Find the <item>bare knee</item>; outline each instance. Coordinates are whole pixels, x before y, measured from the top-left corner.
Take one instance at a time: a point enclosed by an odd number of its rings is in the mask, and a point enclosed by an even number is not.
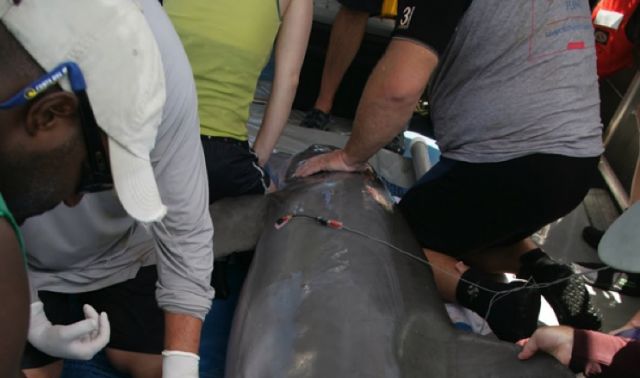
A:
[[[520,257],[524,254],[536,248],[536,244],[531,239],[527,238],[512,244],[499,247],[493,247],[472,255],[466,256],[465,262],[469,265],[489,273],[511,273],[518,274],[520,267]]]
[[[162,359],[161,355],[132,352],[109,348],[105,351],[112,366],[119,371],[128,374],[134,378],[160,378],[162,375]]]
[[[63,361],[58,361],[38,368],[30,369],[24,369],[23,372],[27,378],[58,378],[61,376],[63,365]]]
[[[432,268],[435,283],[439,293],[445,301],[454,302],[455,298],[456,289],[463,270],[459,264],[458,260],[445,254],[430,250],[424,248],[425,255],[429,261]]]

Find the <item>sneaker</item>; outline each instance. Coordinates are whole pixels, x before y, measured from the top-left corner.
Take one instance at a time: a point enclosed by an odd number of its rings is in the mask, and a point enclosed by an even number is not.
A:
[[[598,229],[592,226],[588,226],[583,228],[582,233],[582,237],[585,242],[592,248],[597,250],[598,245],[604,234],[604,231]]]
[[[521,258],[522,266],[517,278],[526,279],[532,277],[537,284],[551,283],[562,279],[566,280],[539,289],[541,293],[553,309],[560,324],[567,325],[577,328],[591,330],[600,330],[602,322],[602,316],[600,312],[593,304],[586,288],[586,280],[582,275],[575,275],[574,270],[568,265],[557,262],[538,249],[526,254]]]
[[[322,111],[316,108],[312,108],[311,110],[307,112],[300,124],[300,126],[308,128],[323,130],[327,130],[327,126],[330,121],[330,114]]]

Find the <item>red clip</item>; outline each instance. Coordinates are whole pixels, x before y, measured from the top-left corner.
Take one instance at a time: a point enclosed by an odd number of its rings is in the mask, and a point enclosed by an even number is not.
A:
[[[338,230],[343,228],[343,223],[340,221],[331,219],[327,221],[326,226],[328,226],[330,228]]]
[[[292,213],[287,215],[283,216],[278,219],[277,220],[274,225],[274,227],[277,229],[275,230],[279,230],[285,226],[293,217]]]

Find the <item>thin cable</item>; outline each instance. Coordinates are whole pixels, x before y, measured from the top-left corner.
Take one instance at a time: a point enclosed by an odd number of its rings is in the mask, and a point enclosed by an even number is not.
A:
[[[343,225],[341,229],[360,236],[388,247],[408,257],[424,264],[449,276],[457,278],[458,276],[444,269],[434,265],[424,258],[419,257],[392,244],[384,240],[379,239],[364,232]],[[498,291],[490,289],[460,277],[461,281],[491,293],[498,294],[508,294],[530,288],[546,288],[568,280],[575,276],[583,276],[589,274],[598,272],[609,269],[609,267],[603,267],[578,273],[576,272],[571,275],[557,280],[545,283],[538,283],[528,286],[524,286],[512,289],[502,291]],[[312,220],[316,222],[320,219],[324,219],[324,218],[312,216],[305,214],[292,214],[292,218],[304,218]],[[531,280],[526,281],[530,282]]]
[[[287,218],[286,223],[295,218],[302,218],[311,220],[324,226],[332,228],[338,231],[343,230],[386,246],[397,252],[426,265],[447,275],[455,278],[477,288],[494,294],[490,300],[486,314],[484,317],[484,323],[480,331],[481,333],[488,323],[488,319],[494,304],[508,295],[520,291],[530,289],[540,289],[549,287],[569,280],[573,277],[583,276],[589,274],[598,272],[609,269],[607,266],[591,270],[578,273],[574,273],[566,277],[545,283],[531,283],[535,281],[530,277],[523,286],[507,290],[499,291],[487,288],[458,276],[444,269],[430,263],[427,259],[419,257],[392,244],[384,240],[375,237],[364,232],[344,225],[342,222],[334,221],[340,224],[339,228],[329,226],[328,223],[332,220],[317,216],[313,216],[306,214],[291,214],[280,219]]]

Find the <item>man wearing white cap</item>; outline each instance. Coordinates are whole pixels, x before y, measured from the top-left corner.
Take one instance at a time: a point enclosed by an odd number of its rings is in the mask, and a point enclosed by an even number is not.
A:
[[[16,218],[26,219],[34,199],[11,185],[23,181],[45,197],[62,184],[74,186],[76,193],[86,194],[81,202],[73,208],[59,206],[48,213],[30,220],[23,225],[32,293],[31,319],[22,366],[27,377],[59,376],[62,358],[89,359],[107,344],[107,357],[117,369],[136,377],[197,377],[200,328],[214,295],[209,283],[213,260],[211,222],[207,205],[208,195],[192,75],[181,45],[157,0],[132,1],[128,0],[0,0],[0,31],[18,47],[5,52],[28,64],[16,63],[0,92],[3,123],[25,125],[16,131],[12,145],[17,152],[56,140],[76,131],[86,147],[73,155],[73,142],[57,162],[53,158],[33,162],[35,168],[65,170],[68,176],[58,184],[51,176],[29,178],[22,175],[30,166],[17,164],[5,172],[11,181],[1,191]],[[85,321],[76,315],[72,305],[84,305]],[[41,212],[57,206],[59,199],[41,205]],[[68,160],[85,163],[72,168],[62,164]],[[72,206],[80,200],[78,196],[64,201]]]

